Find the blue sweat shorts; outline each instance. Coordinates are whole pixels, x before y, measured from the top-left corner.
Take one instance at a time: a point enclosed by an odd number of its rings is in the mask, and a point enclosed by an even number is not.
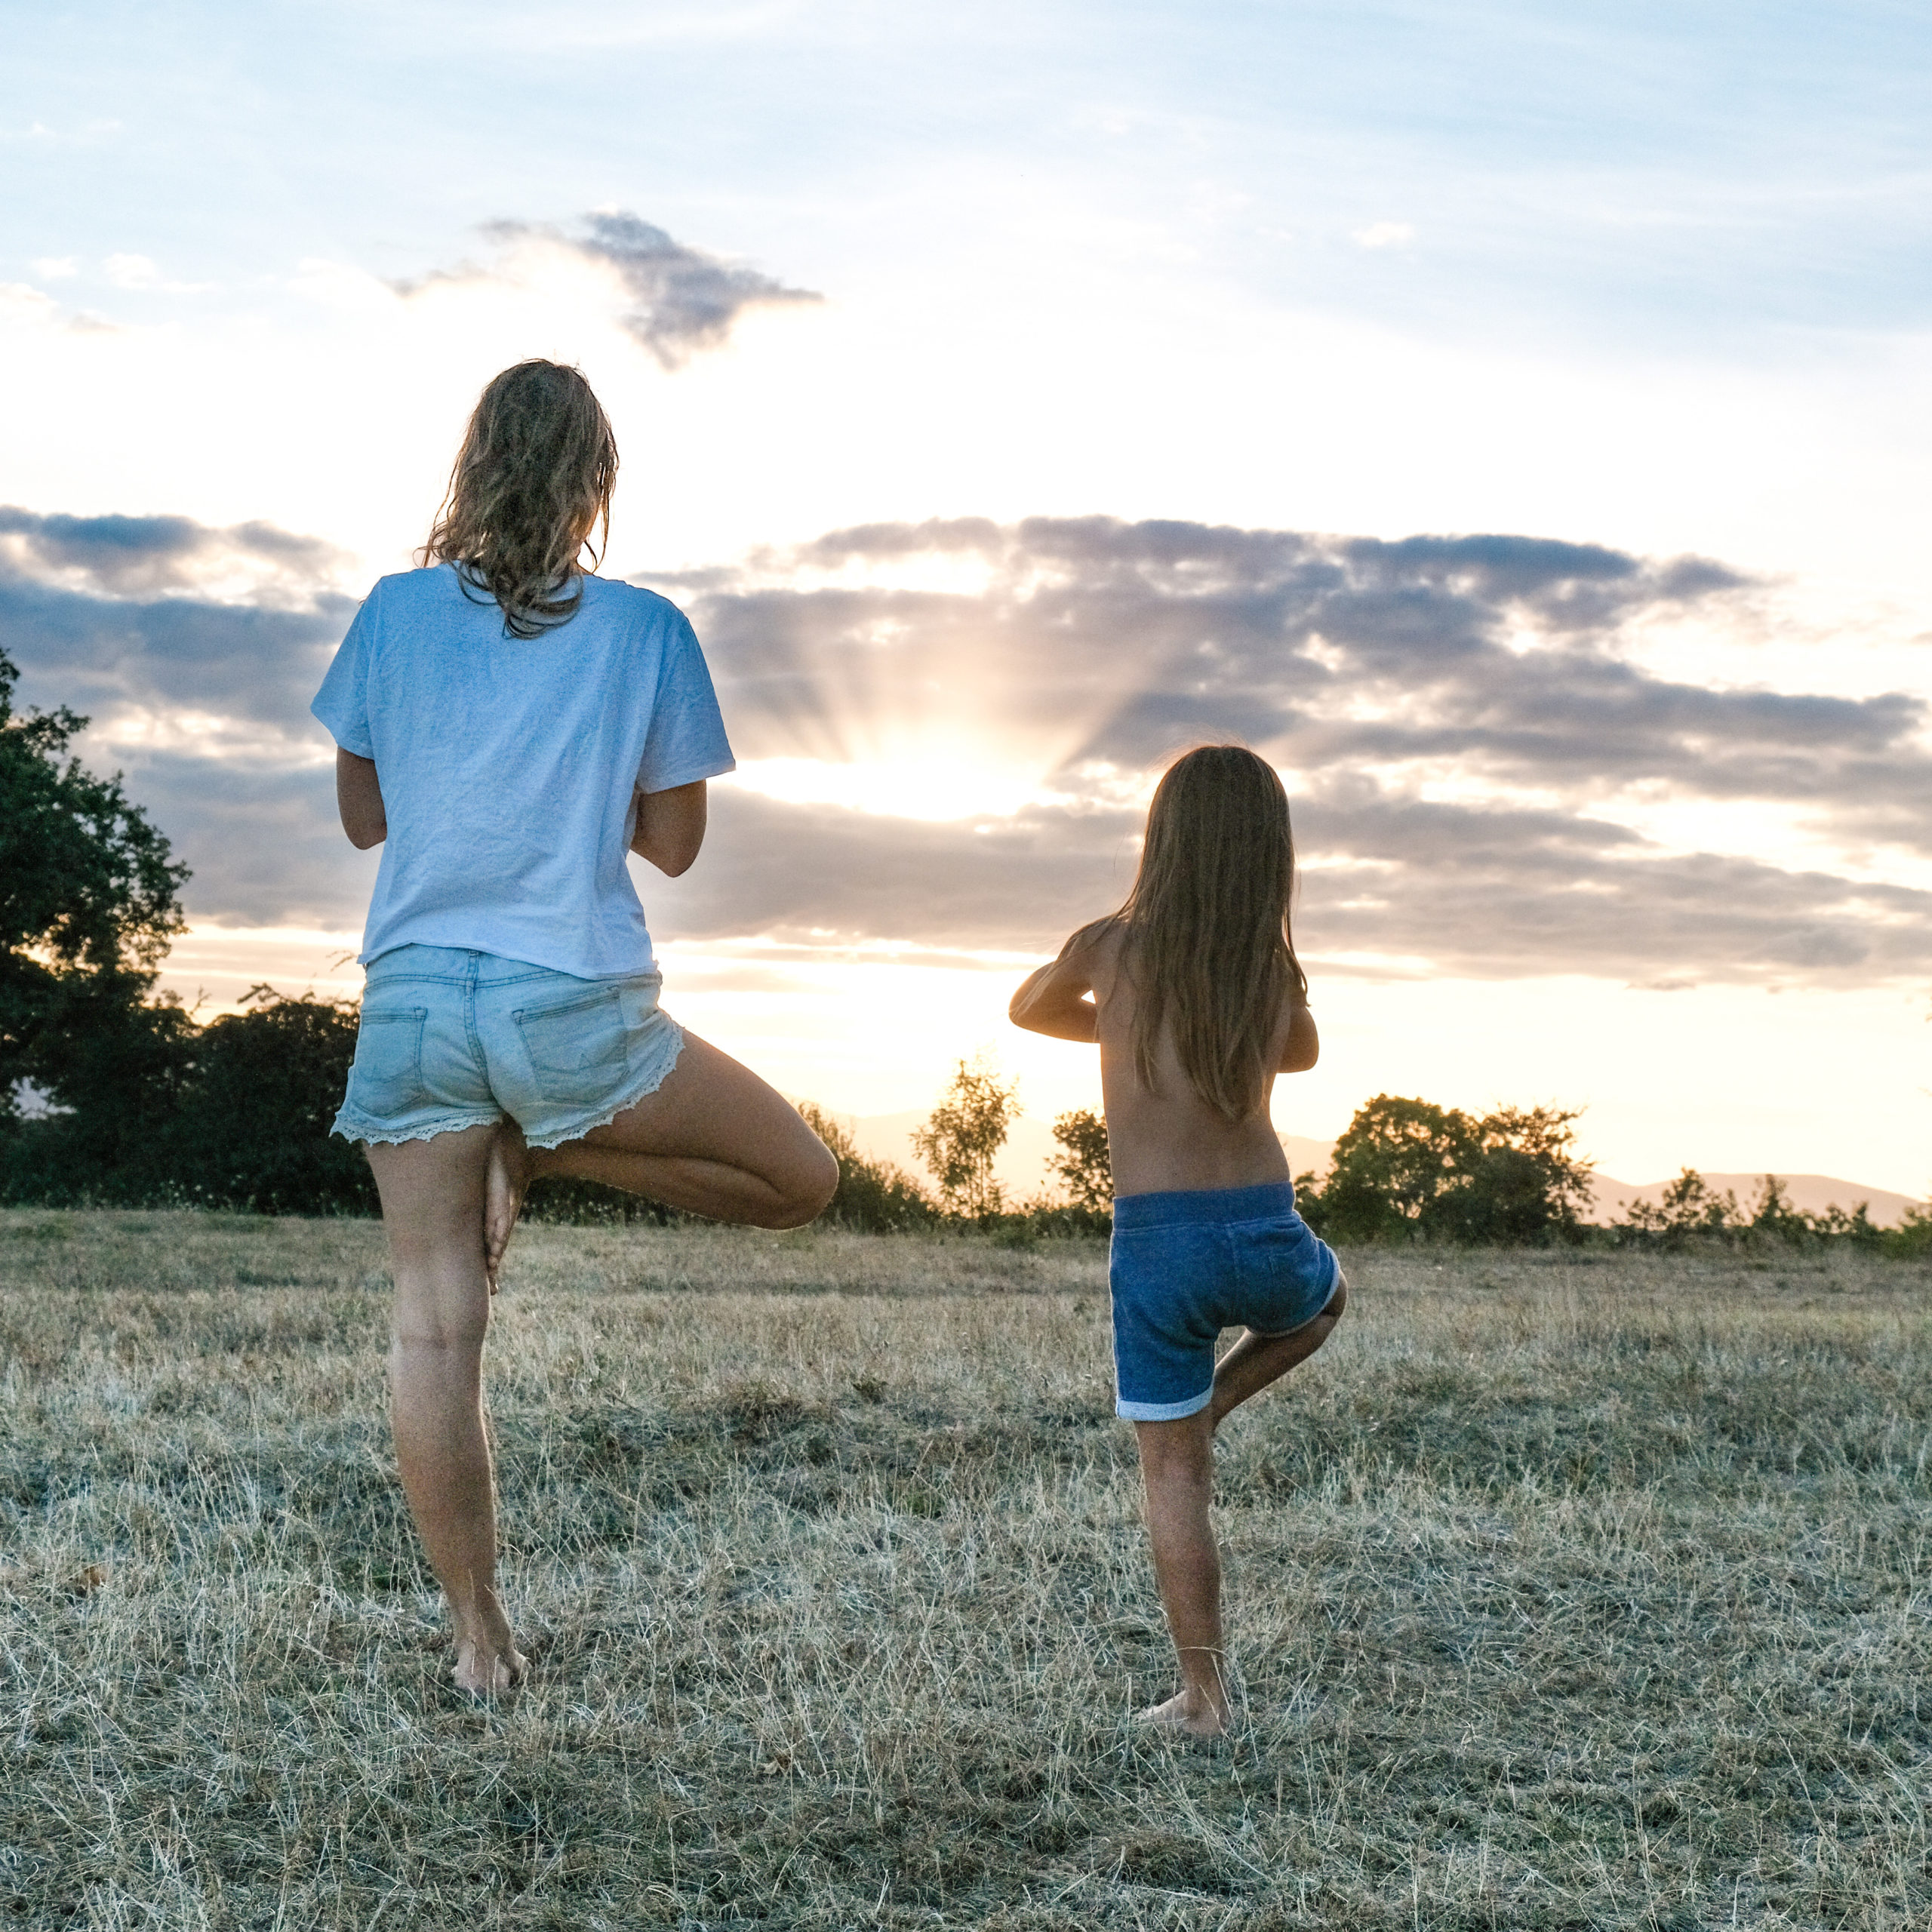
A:
[[[343,1104],[334,1123],[334,1132],[365,1143],[405,1142],[513,1118],[533,1146],[550,1147],[580,1137],[658,1089],[678,1061],[683,1032],[657,1004],[662,975],[653,973],[626,979],[586,980],[481,952],[410,944],[379,955],[368,967],[358,1041]]]
[[[1217,1337],[1222,1328],[1239,1325],[1267,1336],[1292,1331],[1321,1315],[1341,1277],[1337,1257],[1295,1211],[1292,1186],[1287,1182],[1235,1189],[1163,1192],[1115,1198],[1109,1268],[1118,1416],[1137,1421],[1176,1420],[1199,1412],[1211,1399]]]

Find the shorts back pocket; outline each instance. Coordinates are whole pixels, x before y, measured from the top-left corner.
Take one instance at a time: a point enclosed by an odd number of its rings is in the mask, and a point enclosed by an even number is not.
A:
[[[627,1059],[629,1030],[619,990],[613,986],[540,1009],[518,1011],[512,1016],[534,1067],[540,1072],[564,1074],[622,1065]]]
[[[380,1118],[420,1105],[423,1099],[421,1063],[422,1042],[426,1008],[365,1011],[361,1014],[349,1083],[350,1100],[363,1112]]]

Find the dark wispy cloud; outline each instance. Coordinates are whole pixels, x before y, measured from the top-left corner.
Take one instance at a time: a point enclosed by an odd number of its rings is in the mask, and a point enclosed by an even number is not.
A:
[[[86,711],[102,732],[132,713],[158,720],[182,713],[235,719],[261,731],[300,731],[307,703],[356,605],[327,586],[340,555],[330,545],[260,523],[217,529],[183,517],[50,516],[0,506],[0,645],[20,669],[24,700]]]
[[[654,931],[694,940],[764,934],[799,943],[888,940],[944,949],[1042,949],[1118,900],[1131,875],[1140,813],[1128,795],[1177,748],[1217,734],[1265,748],[1291,777],[1306,869],[1297,935],[1305,951],[1360,971],[1601,974],[1652,984],[1710,980],[1853,985],[1918,975],[1932,952],[1932,894],[1780,853],[1672,850],[1632,829],[1630,800],[1752,801],[1799,813],[1829,838],[1927,848],[1932,768],[1922,702],[1721,688],[1646,666],[1629,639],[1682,615],[1749,630],[1759,590],[1719,565],[1515,537],[1366,540],[1097,518],[873,526],[672,585],[699,621],[740,757],[897,758],[916,775],[922,745],[961,736],[1038,774],[1042,800],[1013,812],[934,821],[912,776],[899,814],[778,801],[721,785],[700,864],[675,883],[644,874]],[[353,605],[328,589],[326,548],[256,524],[218,531],[179,518],[62,518],[0,510],[0,642],[23,669],[23,698],[92,712],[130,783],[195,870],[189,902],[200,917],[352,928],[365,901],[372,861],[339,840],[322,743],[306,708]],[[203,594],[207,583],[252,569],[260,587],[242,599]]]
[[[214,579],[242,576],[257,598],[279,589],[306,601],[343,560],[343,553],[328,543],[256,521],[223,529],[177,515],[155,516],[42,515],[16,506],[0,505],[0,581],[27,579],[116,598],[196,590]]]
[[[1722,854],[1672,854],[1617,824],[1559,812],[1450,805],[1390,798],[1364,788],[1361,795],[1302,801],[1297,811],[1298,842],[1316,865],[1303,875],[1297,941],[1311,958],[1349,961],[1352,973],[1407,974],[1417,970],[1486,978],[1573,973],[1654,984],[1707,980],[1863,983],[1921,974],[1932,944],[1932,894]],[[1140,814],[1123,810],[1035,808],[980,822],[919,823],[832,806],[792,804],[721,787],[706,856],[682,880],[651,884],[651,924],[661,937],[708,940],[757,932],[802,943],[894,939],[965,949],[1051,950],[1075,926],[1118,904],[1131,878]]]
[[[1751,801],[1798,811],[1823,838],[1932,850],[1926,705],[1902,694],[1863,698],[1719,688],[1647,669],[1629,649],[1634,629],[1693,615],[1747,631],[1757,588],[1708,559],[1647,560],[1598,546],[1507,536],[1376,540],[1091,518],[881,525],[835,533],[744,574],[691,586],[743,755],[859,755],[892,718],[971,718],[987,742],[1036,748],[1046,791],[1097,804],[1189,742],[1230,735],[1266,749],[1291,777],[1309,874],[1302,928],[1314,950],[1399,957],[1482,974],[1578,971],[1641,979],[1886,979],[1919,971],[1932,945],[1932,895],[1750,856],[1673,853],[1617,822],[1630,799]],[[983,851],[1003,851],[1011,896],[983,943],[1045,945],[1119,894],[1121,823],[1089,817],[1086,891],[1069,902],[1061,857],[1038,875],[1020,851],[1029,829],[1044,851],[1066,832],[1026,813],[991,831],[817,823],[794,852],[778,815],[758,829],[759,865],[802,903],[812,881],[820,928],[883,930],[811,854],[856,842],[907,854],[953,838],[925,894],[965,902]],[[937,561],[972,580],[956,592],[893,587],[891,576]],[[930,909],[919,928],[964,943],[960,931]],[[1465,802],[1431,798],[1447,777]]]
[[[0,646],[20,672],[17,702],[45,709],[64,705],[89,717],[91,730],[78,748],[94,768],[124,771],[129,793],[146,808],[193,871],[187,899],[196,914],[255,923],[311,923],[338,930],[359,921],[367,884],[345,855],[334,815],[332,782],[306,709],[356,605],[328,587],[342,558],[331,545],[259,522],[218,529],[181,516],[68,516],[0,506]]]
[[[507,251],[534,242],[611,268],[632,305],[620,318],[624,328],[666,369],[678,368],[696,352],[723,345],[740,314],[752,306],[820,302],[823,297],[678,242],[664,230],[630,212],[608,211],[586,214],[574,227],[505,220],[484,224],[480,232]],[[500,276],[504,271],[467,263],[453,269],[435,271],[421,280],[393,285],[406,296],[432,282],[472,281]]]

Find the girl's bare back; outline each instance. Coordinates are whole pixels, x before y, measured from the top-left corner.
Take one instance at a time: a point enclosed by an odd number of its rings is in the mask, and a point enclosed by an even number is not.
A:
[[[1289,1166],[1267,1112],[1271,1072],[1259,1109],[1239,1123],[1232,1123],[1198,1095],[1183,1070],[1169,1029],[1163,1027],[1155,1056],[1155,1085],[1151,1090],[1140,1078],[1131,1044],[1136,996],[1131,974],[1122,966],[1124,925],[1112,919],[1078,934],[1060,958],[1029,978],[1015,996],[1011,1012],[1017,1024],[1058,1037],[1094,1041],[1099,1044],[1115,1191],[1117,1195],[1240,1188],[1289,1180]],[[1302,1071],[1315,1063],[1319,1043],[1312,1011],[1290,997],[1277,1017],[1267,1064],[1278,1071]]]

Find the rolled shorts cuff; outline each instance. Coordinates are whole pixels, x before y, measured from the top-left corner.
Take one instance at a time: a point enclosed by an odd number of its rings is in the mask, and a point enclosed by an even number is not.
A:
[[[1115,1411],[1118,1417],[1137,1422],[1155,1422],[1183,1420],[1199,1413],[1208,1406],[1212,1398],[1212,1385],[1198,1396],[1177,1402],[1163,1404],[1134,1401],[1117,1398]]]

